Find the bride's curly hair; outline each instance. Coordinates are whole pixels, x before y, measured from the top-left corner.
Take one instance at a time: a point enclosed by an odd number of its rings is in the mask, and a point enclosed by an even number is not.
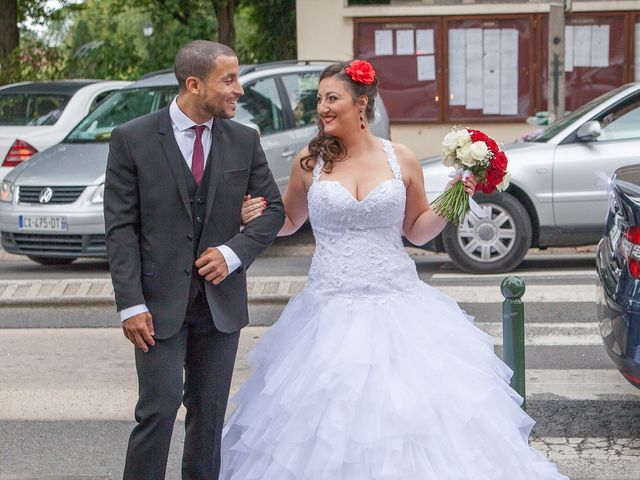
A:
[[[325,133],[323,124],[320,118],[318,118],[318,132],[310,142],[308,146],[309,153],[301,158],[301,166],[304,170],[309,171],[313,170],[318,158],[322,158],[324,162],[323,170],[329,174],[332,170],[335,162],[343,160],[347,154],[346,146],[338,138]],[[346,73],[345,69],[349,66],[351,61],[329,65],[322,73],[320,77],[319,82],[326,78],[332,77],[336,77],[344,82],[348,87],[355,103],[362,96],[367,96],[368,102],[365,111],[367,117],[369,121],[373,120],[378,80],[376,75],[372,84],[368,84],[356,82]]]

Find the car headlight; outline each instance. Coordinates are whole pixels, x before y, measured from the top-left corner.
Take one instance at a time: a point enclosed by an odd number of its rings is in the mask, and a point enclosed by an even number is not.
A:
[[[3,180],[0,186],[0,201],[5,202],[12,202],[15,188],[14,184],[11,181]]]
[[[91,203],[99,204],[97,203],[103,203],[104,199],[104,189],[105,185],[103,182],[94,193],[91,199]]]

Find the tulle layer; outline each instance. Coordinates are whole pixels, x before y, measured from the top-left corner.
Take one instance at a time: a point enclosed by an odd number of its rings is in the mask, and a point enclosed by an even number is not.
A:
[[[421,282],[411,294],[365,297],[346,302],[341,296],[320,295],[308,289],[292,299],[282,315],[249,356],[252,374],[231,402],[237,406],[224,431],[221,480],[537,480],[566,479],[543,456],[528,446],[527,440],[534,423],[519,406],[523,400],[508,385],[512,372],[493,352],[492,339],[476,327],[451,299]]]

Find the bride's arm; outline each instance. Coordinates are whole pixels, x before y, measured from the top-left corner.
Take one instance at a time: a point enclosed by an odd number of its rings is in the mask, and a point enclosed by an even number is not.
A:
[[[277,236],[285,236],[293,234],[304,224],[308,217],[307,192],[312,180],[312,172],[303,169],[300,162],[300,158],[308,153],[305,147],[296,157],[293,161],[289,181],[283,198],[285,209],[285,222]]]
[[[439,216],[430,208],[425,192],[423,172],[418,160],[413,152],[404,145],[395,145],[396,154],[400,163],[407,192],[404,222],[403,227],[404,234],[409,241],[416,245],[422,245],[433,239],[443,230],[447,223],[446,219]],[[447,183],[447,189],[451,188],[456,182],[460,181],[460,176]],[[473,191],[473,187],[470,182],[465,182],[468,191]]]

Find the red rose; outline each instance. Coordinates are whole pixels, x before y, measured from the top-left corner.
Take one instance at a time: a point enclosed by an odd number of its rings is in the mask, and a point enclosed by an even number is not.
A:
[[[476,185],[476,191],[481,191],[486,194],[490,194],[494,192],[496,190],[495,186],[491,185],[487,183],[479,183],[477,184]]]
[[[495,153],[494,158],[491,160],[491,164],[492,168],[502,170],[503,172],[506,171],[507,165],[507,158],[503,151],[497,151],[499,152]]]
[[[500,151],[498,144],[491,138],[489,136],[485,141],[485,142],[491,151],[495,154]],[[505,167],[506,169],[506,164]]]
[[[496,168],[490,167],[486,172],[486,183],[487,183],[494,187],[498,185],[502,180],[506,172],[503,170]]]
[[[346,73],[354,82],[369,85],[373,84],[375,79],[375,71],[370,63],[366,61],[362,60],[353,60],[345,70]]]
[[[472,129],[468,129],[469,132],[471,137],[472,142],[483,141],[486,143],[490,138],[485,134],[481,131]]]

